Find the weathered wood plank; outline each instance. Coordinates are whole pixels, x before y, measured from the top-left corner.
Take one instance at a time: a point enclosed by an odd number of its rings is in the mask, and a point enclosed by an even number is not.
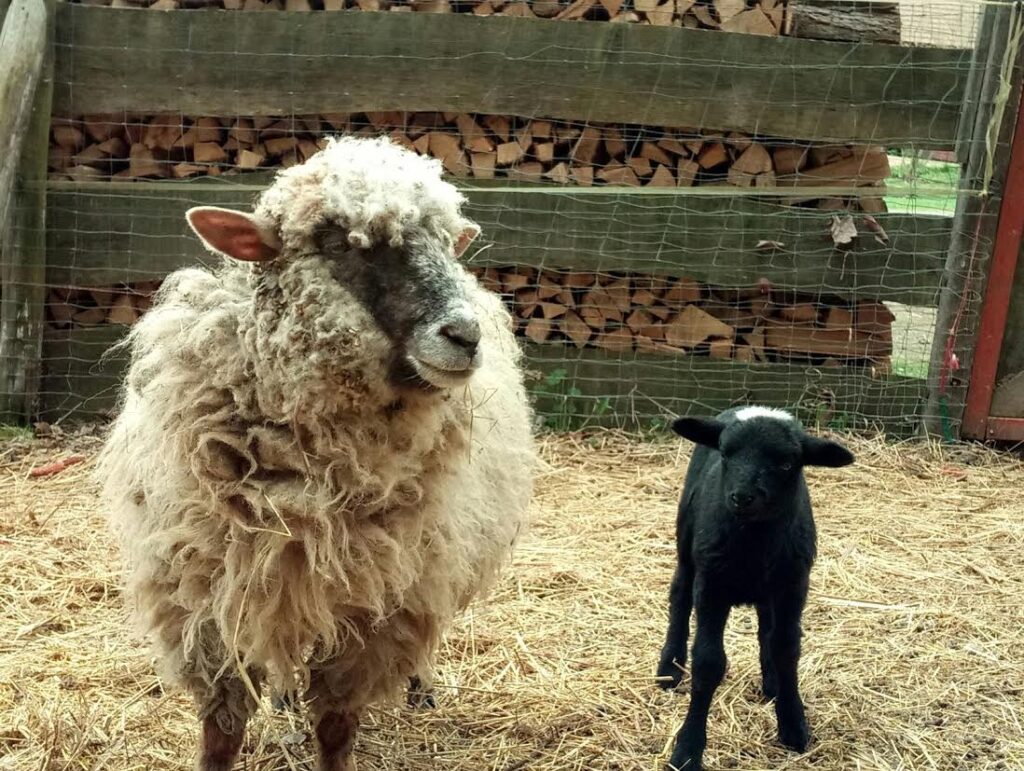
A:
[[[829,234],[830,213],[783,206],[743,197],[694,194],[688,191],[653,196],[646,191],[598,190],[579,192],[562,188],[467,188],[468,214],[481,224],[488,248],[472,259],[477,264],[505,265],[518,264],[581,270],[620,270],[690,276],[711,283],[742,286],[764,277],[781,287],[843,295],[863,295],[915,305],[934,305],[949,236],[948,218],[898,214],[876,215],[891,240],[881,245],[865,228],[851,252],[836,250]],[[187,207],[201,204],[249,208],[261,189],[257,186],[191,182],[103,183],[50,183],[50,284],[98,285],[156,278],[186,264],[217,264],[188,231],[183,220]],[[757,249],[761,240],[782,242],[782,248]]]
[[[28,2],[15,2],[9,9],[0,43],[0,54],[10,45],[16,50],[26,34],[42,55],[32,92],[27,95],[31,103],[30,117],[23,130],[20,153],[1,160],[17,165],[17,181],[10,229],[5,228],[0,218],[0,281],[4,290],[0,307],[0,420],[7,422],[24,422],[31,419],[37,409],[40,380],[46,270],[46,185],[49,133],[53,86],[54,50],[54,0],[32,0]],[[0,82],[8,74],[0,62]],[[31,23],[18,29],[19,20]],[[42,24],[42,36],[37,35],[40,20]],[[9,29],[14,31],[13,39],[7,36]]]
[[[59,113],[179,111],[188,114],[247,115],[388,110],[476,112],[745,131],[796,139],[942,147],[952,146],[970,57],[969,51],[831,42],[622,24],[558,24],[543,20],[461,14],[296,14],[273,12],[239,14],[210,11],[173,11],[143,15],[134,10],[61,4],[56,107]]]
[[[846,371],[777,364],[746,365],[700,358],[639,354],[612,354],[600,351],[526,344],[529,391],[535,396],[540,413],[555,427],[577,426],[582,422],[633,429],[650,427],[654,421],[681,414],[708,414],[738,403],[754,403],[794,409],[804,421],[851,428],[878,426],[897,434],[912,433],[923,398],[923,381],[904,378],[874,379]],[[46,371],[42,417],[47,420],[104,418],[116,404],[127,357],[123,350],[101,358],[125,333],[124,327],[103,327],[48,332],[44,352]],[[578,388],[579,396],[569,396],[569,388]]]
[[[538,373],[529,384],[539,412],[555,428],[585,424],[633,429],[646,428],[681,414],[712,414],[738,404],[756,404],[791,409],[807,424],[849,429],[878,427],[893,434],[906,435],[915,432],[925,397],[925,381],[901,377],[879,379],[838,368],[829,369],[789,364],[742,364],[696,357],[609,353],[596,350],[576,351],[557,346],[527,345],[528,368]],[[572,386],[580,395],[568,395]]]
[[[6,16],[0,17],[2,28],[0,32],[0,233],[5,232],[13,193],[15,175],[30,118],[46,52],[47,12],[45,4],[31,0],[15,0]]]

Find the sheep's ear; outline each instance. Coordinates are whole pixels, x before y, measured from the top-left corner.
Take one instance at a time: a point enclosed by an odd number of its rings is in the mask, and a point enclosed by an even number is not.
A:
[[[713,418],[684,418],[677,418],[671,425],[673,431],[678,435],[695,443],[718,449],[720,436],[726,425]]]
[[[805,436],[802,441],[803,464],[811,466],[841,467],[854,463],[854,455],[847,449],[836,442],[809,436]]]
[[[481,231],[477,225],[467,222],[465,227],[456,240],[454,251],[455,258],[460,258],[465,252],[473,241],[478,237]]]
[[[187,221],[192,229],[210,250],[243,261],[252,262],[273,260],[280,252],[280,244],[275,236],[259,226],[251,216],[244,213],[216,207],[195,207],[188,210],[186,214]]]

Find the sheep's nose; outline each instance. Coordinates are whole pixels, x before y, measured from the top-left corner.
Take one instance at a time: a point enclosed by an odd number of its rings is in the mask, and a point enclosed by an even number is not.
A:
[[[451,320],[440,328],[439,334],[453,344],[464,350],[470,357],[476,353],[481,337],[481,329],[478,321],[474,316],[466,315]]]
[[[743,508],[750,505],[753,500],[753,496],[749,494],[740,492],[732,492],[729,497],[731,502],[738,508]]]

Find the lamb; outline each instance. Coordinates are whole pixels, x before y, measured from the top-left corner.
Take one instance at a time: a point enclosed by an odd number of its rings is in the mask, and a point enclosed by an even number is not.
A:
[[[211,251],[226,258],[217,270],[183,269],[168,277],[153,308],[129,334],[130,361],[120,407],[98,464],[105,499],[129,565],[127,595],[143,632],[152,638],[161,675],[192,693],[201,723],[198,770],[225,771],[233,766],[265,682],[275,694],[303,693],[313,718],[321,771],[354,769],[353,748],[360,712],[428,672],[441,636],[457,613],[490,588],[524,525],[535,461],[531,415],[511,319],[498,296],[484,290],[457,260],[481,231],[460,212],[465,199],[441,177],[441,165],[383,139],[338,138],[306,162],[279,173],[251,214],[206,207],[188,210],[188,224]]]
[[[780,742],[791,749],[804,752],[811,738],[798,688],[797,666],[800,653],[801,617],[808,590],[809,574],[816,555],[816,535],[810,498],[803,472],[805,466],[843,467],[853,462],[853,455],[839,443],[807,435],[791,413],[757,406],[728,409],[715,418],[678,418],[671,426],[677,434],[697,444],[687,470],[677,518],[677,568],[670,588],[668,629],[657,672],[663,688],[674,688],[680,683],[686,658],[690,611],[696,607],[696,637],[693,647],[691,698],[685,721],[677,734],[670,764],[673,769],[700,770],[706,742],[706,725],[712,697],[727,668],[722,634],[732,606],[754,604],[757,611],[763,696],[774,699]]]

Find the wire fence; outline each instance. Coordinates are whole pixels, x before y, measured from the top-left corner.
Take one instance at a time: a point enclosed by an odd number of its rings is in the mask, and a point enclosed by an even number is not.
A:
[[[47,271],[40,413],[48,419],[103,416],[113,405],[122,365],[100,355],[147,311],[160,280],[178,266],[215,263],[187,233],[183,210],[199,203],[246,207],[278,170],[306,161],[334,134],[385,135],[421,154],[436,157],[469,198],[468,213],[483,226],[483,240],[466,260],[483,284],[504,296],[528,354],[531,387],[546,425],[562,430],[592,424],[653,427],[672,415],[755,401],[791,407],[819,425],[912,429],[925,413],[937,315],[959,307],[958,329],[970,331],[997,208],[987,207],[968,220],[962,211],[998,170],[1006,139],[997,132],[1010,95],[972,96],[972,84],[1010,78],[1019,46],[1009,44],[1018,16],[1003,18],[1001,54],[977,55],[982,2],[779,2],[775,0],[580,0],[387,2],[383,0],[161,0],[112,4],[58,15],[55,112],[49,138]],[[379,39],[367,54],[330,38],[342,11],[378,26],[399,12],[451,13],[430,27],[457,31],[442,41]],[[197,90],[223,88],[236,108],[256,75],[288,110],[265,110],[269,96],[248,109],[216,110],[168,109],[194,76]],[[277,49],[255,43],[247,21],[256,9],[274,12]],[[137,90],[133,62],[150,74],[167,67],[166,97],[153,98],[161,83]],[[210,49],[196,18],[235,32]],[[303,87],[311,71],[331,72],[339,73],[332,86]],[[676,115],[705,120],[651,124],[645,115]],[[409,80],[436,77],[436,99]],[[148,65],[137,58],[146,41],[160,41]],[[103,13],[113,20],[101,45],[86,27],[105,27]],[[165,18],[190,35],[156,35]],[[536,17],[533,21],[467,20],[466,16]],[[969,158],[997,159],[970,176]],[[351,73],[375,72],[375,82],[355,84]],[[576,61],[586,69],[580,77],[560,77]],[[102,85],[91,63],[107,56]],[[628,113],[631,98],[639,122],[608,118]],[[948,260],[958,238],[966,260]],[[634,28],[610,37],[606,23]],[[186,8],[224,8],[216,17]],[[970,132],[967,118],[992,130]],[[322,90],[322,111],[308,111]],[[213,72],[229,60],[239,69]]]

